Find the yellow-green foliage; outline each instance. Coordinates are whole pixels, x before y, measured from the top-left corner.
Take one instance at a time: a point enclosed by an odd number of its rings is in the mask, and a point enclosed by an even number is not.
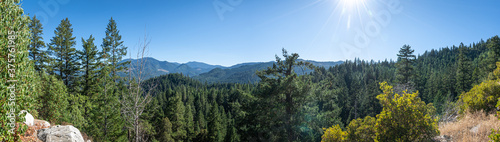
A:
[[[498,68],[493,71],[493,76],[492,80],[485,81],[478,85],[476,85],[468,92],[464,93],[460,95],[459,100],[462,104],[460,107],[460,112],[462,113],[465,111],[476,111],[483,110],[487,112],[490,112],[495,110],[495,106],[500,96],[500,83],[499,85],[500,79],[499,81],[500,75],[500,62],[497,62],[497,67]]]
[[[347,134],[344,130],[343,132],[339,125],[335,125],[327,129],[323,127],[324,133],[322,136],[322,142],[340,142],[344,140]]]
[[[376,122],[376,118],[369,116],[367,116],[363,119],[360,118],[352,120],[349,124],[347,128],[347,139],[348,141],[359,142],[373,142],[375,137],[376,131],[374,125],[375,127]]]
[[[496,62],[496,67],[497,67],[492,73],[492,77],[490,72],[490,79],[492,80],[496,80],[500,79],[500,62]]]
[[[377,96],[383,108],[382,112],[377,115],[377,119],[375,127],[376,131],[375,141],[379,141],[383,142],[388,141],[426,141],[430,140],[435,136],[439,134],[437,123],[437,119],[433,119],[431,116],[435,108],[430,104],[426,105],[418,96],[418,92],[414,93],[407,93],[405,92],[401,95],[394,93],[392,87],[385,82],[382,82],[380,87],[383,91],[383,93]]]
[[[491,141],[496,142],[500,142],[500,130],[496,131],[498,130],[492,130],[492,134],[490,136],[489,134],[489,139],[490,137]]]
[[[498,96],[499,98],[500,96],[500,85],[497,80],[490,80],[480,83],[482,84],[476,85],[468,92],[464,93],[460,95],[459,99],[462,104],[460,107],[460,112],[462,113],[465,111],[476,111],[483,110],[487,112],[489,112],[494,111]]]

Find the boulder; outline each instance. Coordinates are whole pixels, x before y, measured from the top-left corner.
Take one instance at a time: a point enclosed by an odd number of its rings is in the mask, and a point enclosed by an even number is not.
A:
[[[41,141],[48,142],[84,142],[84,140],[79,130],[76,128],[70,125],[63,126],[59,125],[57,125],[52,127],[38,130],[37,133],[38,133],[38,137]]]
[[[34,122],[34,118],[30,113],[25,110],[21,110],[20,112],[21,113],[19,114],[26,113],[25,117],[25,121],[24,123],[29,126],[33,126]]]

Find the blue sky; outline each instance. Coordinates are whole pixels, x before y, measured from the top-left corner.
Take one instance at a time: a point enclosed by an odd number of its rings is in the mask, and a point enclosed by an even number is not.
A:
[[[400,47],[405,44],[411,45],[418,54],[427,50],[456,45],[462,42],[466,44],[489,38],[500,33],[500,1],[494,0],[475,1],[471,0],[387,0],[152,0],[148,1],[130,0],[26,0],[21,2],[26,14],[37,14],[44,24],[44,40],[47,44],[54,34],[54,30],[63,18],[68,17],[72,24],[77,42],[76,48],[81,50],[81,38],[87,38],[92,34],[96,39],[96,43],[100,47],[107,23],[111,16],[115,19],[125,44],[134,59],[139,41],[147,34],[150,40],[149,56],[162,60],[184,63],[191,61],[197,61],[213,64],[228,66],[244,62],[261,62],[274,60],[274,55],[281,54],[281,49],[285,48],[290,52],[298,53],[304,59],[323,61],[334,61],[357,58],[372,60],[395,59]]]

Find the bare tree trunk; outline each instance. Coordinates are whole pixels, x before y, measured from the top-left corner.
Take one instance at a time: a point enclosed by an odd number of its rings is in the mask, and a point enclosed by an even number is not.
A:
[[[137,67],[138,74],[132,75],[132,69],[134,66],[131,61],[130,66],[128,73],[129,73],[128,86],[129,92],[123,95],[121,102],[122,108],[122,113],[125,120],[128,123],[127,128],[133,131],[134,135],[134,141],[137,142],[141,141],[144,135],[141,135],[140,117],[144,111],[146,106],[151,102],[152,98],[151,90],[155,88],[155,86],[150,86],[148,89],[150,90],[143,90],[141,85],[143,80],[142,79],[142,74],[146,60],[144,57],[146,54],[148,48],[149,42],[147,39],[147,36],[145,36],[142,43],[138,44],[140,45],[137,55],[138,61]]]

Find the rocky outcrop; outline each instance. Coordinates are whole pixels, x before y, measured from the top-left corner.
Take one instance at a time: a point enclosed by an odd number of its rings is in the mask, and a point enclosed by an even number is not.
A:
[[[76,128],[70,125],[63,126],[59,125],[48,128],[37,130],[38,136],[38,137],[41,141],[48,142],[84,142],[84,140],[79,130]]]
[[[63,126],[59,125],[51,127],[50,128],[51,124],[47,121],[36,119],[28,112],[24,110],[22,110],[19,115],[25,113],[25,119],[24,124],[20,123],[16,126],[24,125],[28,126],[28,129],[24,135],[20,139],[21,141],[44,142],[84,142],[82,135],[78,129],[70,125]]]

